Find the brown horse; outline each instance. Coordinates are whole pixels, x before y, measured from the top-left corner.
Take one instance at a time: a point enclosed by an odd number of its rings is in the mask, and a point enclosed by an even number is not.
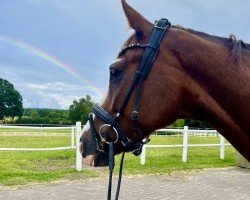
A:
[[[206,121],[219,131],[245,158],[250,161],[250,50],[250,45],[245,44],[241,41],[237,41],[233,35],[228,39],[209,35],[204,33],[182,28],[178,26],[171,26],[165,34],[160,45],[159,51],[147,79],[144,81],[140,100],[139,113],[140,139],[148,137],[155,130],[166,126],[180,118]],[[110,67],[110,80],[108,93],[104,101],[101,106],[114,117],[117,111],[141,60],[143,49],[135,48],[131,48],[120,54],[115,62]],[[123,0],[121,1],[130,27],[136,31],[125,43],[124,46],[139,43],[147,43],[149,39],[153,26],[153,24],[148,21]],[[131,96],[125,109],[119,119],[119,123],[126,134],[127,137],[135,141],[136,135],[131,124],[131,114],[135,97],[135,90]],[[94,158],[96,166],[105,164],[108,155],[102,157],[107,151],[104,144],[100,144],[104,151],[103,155],[99,154],[91,155],[87,156],[87,164],[91,165]],[[83,146],[82,151],[86,153],[91,151],[91,132],[87,127],[82,135],[83,141]],[[94,125],[97,130],[105,123],[100,118],[94,117]],[[116,144],[116,153],[123,152],[123,147],[119,140]],[[111,138],[111,131],[102,136],[105,138]]]

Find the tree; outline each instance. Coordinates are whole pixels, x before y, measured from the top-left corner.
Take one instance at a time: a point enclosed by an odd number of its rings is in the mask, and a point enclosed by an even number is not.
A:
[[[207,123],[202,121],[191,119],[187,120],[185,120],[185,125],[190,127],[203,128],[213,128]]]
[[[26,115],[31,117],[34,118],[38,118],[39,116],[38,111],[35,109],[30,109],[32,110],[28,111]]]
[[[183,127],[185,122],[185,120],[183,119],[179,119],[177,120],[168,127],[179,127],[177,128],[182,127]]]
[[[87,97],[79,99],[79,101],[75,100],[74,100],[72,105],[70,105],[69,110],[69,117],[72,123],[74,123],[78,121],[80,121],[85,124],[86,123],[88,119],[88,115],[91,111],[92,110],[93,102],[90,96],[88,95],[85,96]]]
[[[23,113],[23,108],[22,97],[18,91],[14,89],[14,88],[13,84],[12,84],[6,80],[0,78],[0,119],[2,119],[5,117],[12,117],[14,118],[16,116],[21,117]]]
[[[38,108],[25,108],[23,113],[24,113],[22,117],[19,122],[21,124],[62,124],[66,125],[67,124],[71,124],[71,120],[69,118],[69,111],[67,110],[56,109]]]

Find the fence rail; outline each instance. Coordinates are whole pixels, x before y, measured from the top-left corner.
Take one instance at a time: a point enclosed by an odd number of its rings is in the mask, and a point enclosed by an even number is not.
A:
[[[66,133],[68,132],[63,133],[51,132],[7,132],[3,131],[5,132],[0,132],[0,136],[69,136],[72,134],[70,133]]]
[[[61,150],[65,150],[72,149],[76,148],[76,146],[70,147],[72,146],[66,146],[68,147],[63,147],[47,148],[0,148],[0,151],[48,151]]]
[[[225,146],[231,145],[229,144],[225,144],[225,140],[224,137],[219,134],[218,133],[216,130],[189,130],[188,127],[186,126],[185,125],[184,129],[160,129],[156,131],[165,132],[175,132],[182,133],[183,137],[183,142],[182,144],[172,145],[144,145],[142,151],[142,153],[140,157],[140,164],[143,165],[146,163],[146,149],[149,148],[183,148],[182,153],[182,160],[183,162],[187,162],[188,154],[188,147],[220,147],[220,158],[223,159],[224,159],[225,153]],[[197,134],[204,133],[208,131],[208,133],[214,133],[220,136],[220,143],[218,144],[188,144],[188,138],[190,135],[189,131],[193,134],[195,133]]]
[[[38,127],[30,126],[12,126],[6,125],[8,126],[2,125],[0,125],[0,130],[1,128],[14,129],[34,129],[45,130],[43,129],[48,130],[62,130],[66,129],[68,130],[72,129],[72,127],[74,128],[75,126],[68,127],[70,126],[64,127],[44,127],[36,126]]]
[[[215,130],[207,129],[201,130],[197,129],[189,129],[189,135],[188,133],[189,138],[191,136],[208,137],[216,137],[220,134]],[[166,133],[165,136],[168,137],[182,137],[183,135],[183,129],[179,128],[177,129],[159,129],[155,131],[155,135],[163,135],[160,133]],[[167,133],[171,133],[172,134],[167,134]]]

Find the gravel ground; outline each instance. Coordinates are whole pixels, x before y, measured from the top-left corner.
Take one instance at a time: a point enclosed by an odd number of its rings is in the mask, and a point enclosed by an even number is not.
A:
[[[120,197],[121,200],[135,200],[139,199],[160,200],[177,200],[181,199],[190,200],[223,200],[250,200],[250,169],[234,168],[228,168],[226,169],[210,169],[197,172],[191,172],[175,173],[171,175],[147,176],[142,176],[124,177],[122,183]],[[106,199],[107,187],[107,178],[102,179],[95,179],[82,181],[68,182],[62,182],[46,184],[41,184],[14,189],[4,187],[0,188],[0,199],[3,200],[84,200],[99,200]],[[114,188],[116,185],[116,179],[115,179]]]

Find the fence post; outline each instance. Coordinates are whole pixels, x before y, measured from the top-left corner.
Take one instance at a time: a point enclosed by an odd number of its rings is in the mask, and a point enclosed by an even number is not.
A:
[[[188,145],[188,126],[184,126],[183,142],[183,149],[182,158],[182,162],[187,162]]]
[[[76,169],[77,171],[81,171],[82,169],[82,156],[80,152],[80,147],[79,143],[81,135],[81,122],[76,122]]]
[[[224,159],[225,155],[225,140],[223,136],[221,134],[220,137],[220,159]]]
[[[74,148],[74,130],[75,130],[73,126],[71,128],[71,148]]]
[[[145,165],[146,153],[146,146],[145,144],[142,148],[142,152],[140,158],[140,163],[141,165]]]

